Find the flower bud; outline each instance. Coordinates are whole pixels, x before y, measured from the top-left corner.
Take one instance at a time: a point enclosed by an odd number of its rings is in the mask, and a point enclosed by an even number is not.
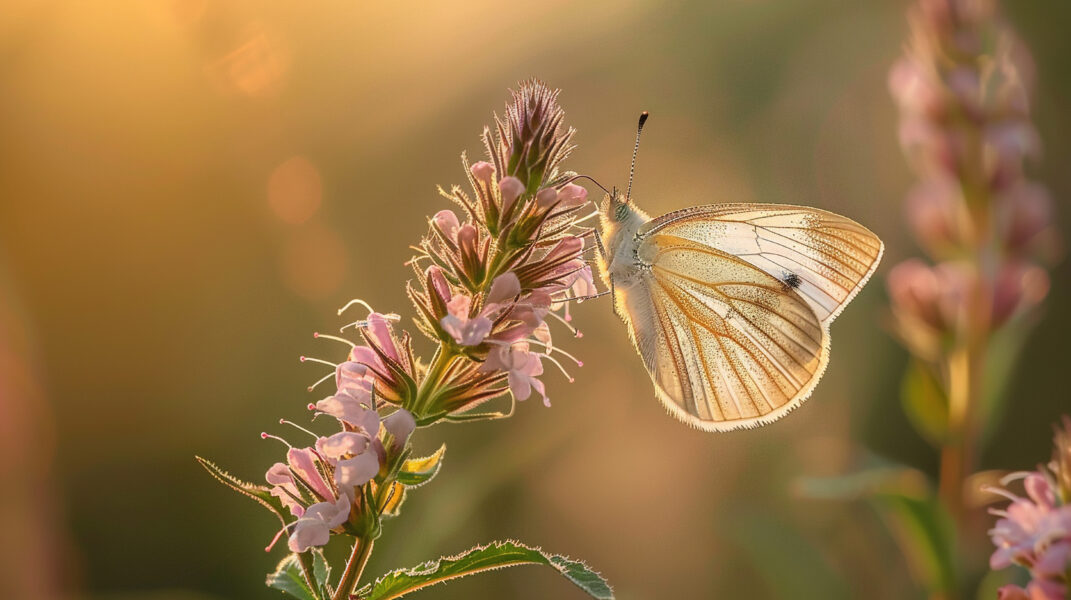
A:
[[[887,285],[895,312],[911,316],[938,331],[943,325],[938,306],[938,283],[936,275],[930,267],[918,259],[910,259],[891,268],[887,278]]]
[[[548,187],[538,191],[535,198],[537,207],[541,210],[548,210],[557,202],[558,196],[557,190]]]
[[[470,171],[475,179],[479,182],[487,186],[490,186],[495,172],[495,168],[491,163],[484,161],[479,161],[470,166]]]
[[[455,213],[450,210],[441,210],[432,218],[432,224],[445,241],[453,244],[457,244],[458,231],[460,227],[459,221]]]
[[[1021,181],[995,198],[995,213],[996,225],[1006,248],[1015,251],[1021,251],[1030,247],[1040,233],[1048,228],[1052,222],[1052,201],[1046,189],[1038,184]]]
[[[583,205],[587,199],[587,191],[584,187],[571,183],[564,185],[558,192],[557,197],[559,204],[559,209],[564,210],[569,209]]]
[[[938,255],[947,254],[952,249],[963,244],[972,237],[972,224],[966,209],[959,186],[947,177],[938,176],[930,178],[916,185],[906,199],[907,218],[920,242],[927,248]]]
[[[502,214],[507,215],[511,214],[515,202],[525,190],[524,184],[516,177],[508,176],[499,181],[499,187],[502,199]]]
[[[991,322],[993,327],[998,327],[1014,316],[1032,309],[1046,297],[1050,285],[1047,273],[1039,267],[1022,261],[1003,264],[993,284],[991,312]]]
[[[940,92],[919,62],[911,57],[903,57],[895,63],[889,73],[888,80],[888,86],[891,93],[904,111],[932,118],[938,116],[944,112],[944,103]]]

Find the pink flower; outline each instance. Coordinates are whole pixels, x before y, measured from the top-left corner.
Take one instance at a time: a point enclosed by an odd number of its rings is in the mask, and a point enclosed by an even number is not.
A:
[[[476,346],[482,343],[491,331],[493,324],[491,320],[481,314],[473,318],[469,318],[471,299],[468,295],[460,294],[451,299],[447,304],[448,314],[440,320],[441,327],[461,346]]]
[[[440,324],[445,331],[452,336],[457,343],[463,346],[476,346],[482,343],[491,332],[494,319],[506,308],[521,291],[520,284],[515,274],[508,272],[495,278],[488,292],[483,311],[475,317],[469,318],[472,298],[463,294],[456,295],[447,303],[448,315],[441,319]]]
[[[1032,472],[1017,475],[1022,477],[1027,497],[1023,498],[1003,489],[990,489],[1012,500],[1006,510],[989,511],[1001,517],[989,533],[996,549],[990,558],[991,569],[1002,569],[1016,563],[1030,570],[1033,580],[1025,590],[1012,587],[1002,589],[1002,597],[1054,600],[1065,600],[1067,589],[1066,572],[1071,566],[1071,505],[1060,504],[1053,486],[1046,473]]]
[[[416,422],[414,416],[407,410],[403,409],[399,409],[383,419],[383,427],[393,440],[392,449],[397,450],[405,446],[409,437],[416,428]]]
[[[272,485],[271,495],[279,498],[294,516],[300,517],[304,514],[305,508],[300,502],[301,494],[294,482],[293,476],[288,465],[284,463],[275,463],[267,472],[265,478],[268,483]]]
[[[351,494],[354,487],[363,485],[369,481],[378,473],[380,466],[380,458],[376,450],[371,450],[372,440],[363,433],[344,431],[325,438],[321,438],[316,442],[317,449],[334,469],[335,481],[342,494]]]
[[[348,388],[340,391],[334,395],[317,402],[315,406],[316,410],[334,417],[347,424],[360,429],[370,438],[375,437],[379,429],[379,417],[376,410],[370,406],[371,396],[367,395],[362,396],[354,394],[352,389]]]
[[[329,540],[331,531],[346,521],[349,517],[352,501],[350,497],[344,494],[333,502],[323,502],[311,505],[299,519],[295,522],[293,531],[288,540],[288,546],[292,552],[304,552],[314,546],[325,546]]]
[[[517,400],[526,400],[531,394],[532,389],[542,396],[546,406],[550,406],[543,383],[535,378],[544,372],[539,355],[529,352],[527,343],[516,344],[499,346],[493,349],[479,370],[486,372],[498,370],[508,373],[508,381],[509,389]]]
[[[309,488],[322,500],[334,500],[335,495],[330,485],[323,478],[317,464],[320,458],[312,448],[291,448],[287,454],[287,460],[291,473],[299,479],[305,486]]]
[[[366,320],[365,330],[370,338],[387,357],[399,363],[404,363],[395,341],[391,327],[390,320],[399,320],[397,315],[388,316],[374,312],[370,314]],[[357,348],[353,350],[356,352]]]

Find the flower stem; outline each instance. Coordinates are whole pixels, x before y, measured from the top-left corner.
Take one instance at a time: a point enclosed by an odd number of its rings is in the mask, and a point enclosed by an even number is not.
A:
[[[418,420],[427,415],[423,414],[427,409],[435,391],[440,387],[440,380],[449,367],[457,356],[446,345],[440,345],[432,361],[418,390],[414,413]]]
[[[358,585],[361,576],[370,556],[374,542],[371,538],[366,540],[358,538],[347,562],[346,567],[332,600],[348,600]]]

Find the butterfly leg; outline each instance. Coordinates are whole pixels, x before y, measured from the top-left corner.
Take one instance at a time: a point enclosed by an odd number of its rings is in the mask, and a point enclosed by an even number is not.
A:
[[[600,233],[598,229],[593,229],[594,236],[599,253],[603,261],[608,263],[608,257]],[[617,308],[615,289],[612,273],[607,275],[610,282],[610,291],[613,313],[620,318]],[[605,292],[593,296],[597,297],[605,294]]]

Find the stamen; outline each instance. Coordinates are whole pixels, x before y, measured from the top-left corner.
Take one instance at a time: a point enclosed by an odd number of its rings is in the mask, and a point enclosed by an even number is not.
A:
[[[537,340],[527,340],[528,343],[546,348],[548,352],[556,351],[566,356],[575,362],[578,367],[582,367],[584,363],[574,356],[558,347],[549,345]]]
[[[273,439],[278,441],[286,445],[290,450],[294,447],[284,439],[280,437],[269,434],[263,431],[259,436],[263,439]]]
[[[265,552],[270,552],[271,550],[281,537],[283,533],[287,532],[289,528],[293,526],[297,521],[283,526],[275,535],[267,547],[264,548]]]
[[[313,362],[329,366],[333,368],[337,368],[338,366],[337,364],[324,360],[312,357],[301,356],[299,360],[302,362]]]
[[[317,439],[320,437],[311,431],[292,422],[288,420],[284,419],[280,419],[278,423],[289,425]]]
[[[321,338],[340,342],[348,345],[352,348],[357,346],[355,343],[347,339],[335,336],[323,334],[317,332],[313,334],[314,338],[320,339]]]
[[[363,306],[370,313],[375,312],[370,305],[366,302],[362,300],[358,299],[352,299],[344,306],[337,311],[337,315],[342,315],[345,311],[353,305],[356,304]]]
[[[331,372],[315,382],[315,383],[307,387],[307,391],[311,392],[319,385],[325,381],[334,377],[336,373]]]
[[[586,216],[577,219],[572,221],[572,224],[575,225],[583,222],[595,217],[598,217],[600,213],[596,209],[596,211]]]
[[[1019,497],[1008,491],[994,486],[990,486],[986,485],[981,487],[982,491],[993,493],[1004,497],[1013,502],[1018,501]]]
[[[550,311],[549,314],[561,322],[575,337],[580,338],[584,335],[576,328],[570,324],[570,320],[568,317],[564,318],[560,315],[553,311]],[[566,305],[566,311],[568,315],[568,305]]]
[[[360,320],[348,323],[340,328],[340,333],[348,327],[352,327],[356,329],[363,329],[368,327],[371,321],[369,318],[364,320]],[[396,322],[401,320],[400,315],[393,313],[378,315],[387,321]]]
[[[1000,484],[1004,486],[1008,486],[1011,483],[1018,480],[1027,478],[1033,472],[1025,471],[1016,471],[1018,472],[1013,472],[1005,476],[999,480]]]
[[[567,372],[562,364],[552,356],[544,354],[542,358],[545,358],[557,366],[570,383],[575,382],[575,379]]]

